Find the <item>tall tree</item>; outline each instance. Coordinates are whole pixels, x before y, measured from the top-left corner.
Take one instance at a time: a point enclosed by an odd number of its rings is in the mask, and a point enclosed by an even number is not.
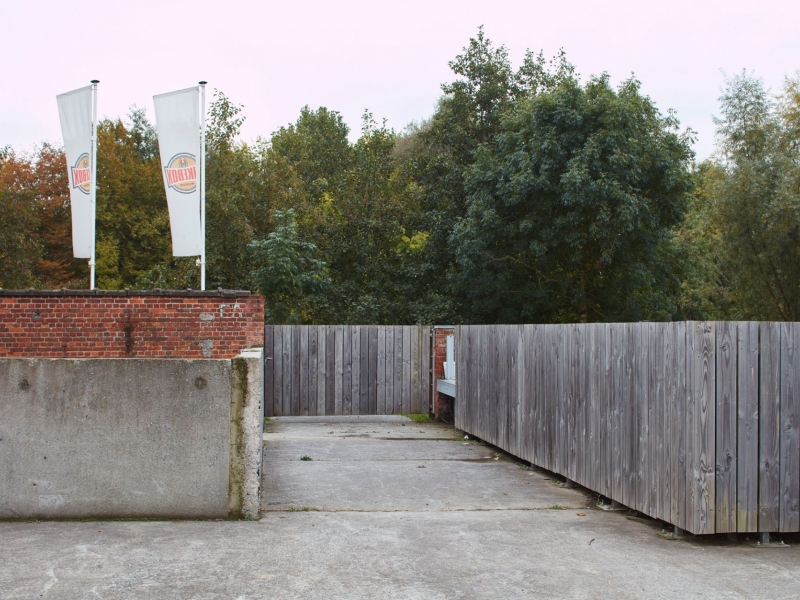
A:
[[[740,319],[800,320],[800,144],[798,134],[798,115],[800,111],[800,77],[787,79],[782,93],[777,99],[771,96],[761,80],[744,72],[728,79],[721,97],[721,116],[717,118],[718,154],[707,170],[709,175],[705,180],[707,203],[699,208],[707,215],[707,227],[720,231],[715,240],[715,252],[726,279],[717,283],[727,288],[719,294],[728,299],[727,314]]]
[[[475,164],[468,173],[467,217],[459,221],[450,240],[460,266],[456,281],[464,301],[465,317],[474,322],[535,322],[657,318],[668,319],[674,314],[678,280],[674,271],[672,228],[681,221],[692,186],[690,170],[692,155],[688,134],[680,134],[674,115],[662,116],[650,100],[640,94],[639,82],[631,78],[614,91],[605,75],[590,79],[584,86],[574,77],[566,78],[550,91],[542,91],[518,103],[503,121],[494,144],[482,146]]]

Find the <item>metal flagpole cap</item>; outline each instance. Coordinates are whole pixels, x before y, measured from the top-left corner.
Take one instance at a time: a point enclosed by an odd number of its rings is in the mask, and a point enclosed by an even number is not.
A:
[[[203,80],[204,81],[199,81],[199,85],[206,85],[207,83],[207,81]]]
[[[95,80],[91,80],[92,85],[93,84],[95,84],[99,83],[99,80],[93,79]]]

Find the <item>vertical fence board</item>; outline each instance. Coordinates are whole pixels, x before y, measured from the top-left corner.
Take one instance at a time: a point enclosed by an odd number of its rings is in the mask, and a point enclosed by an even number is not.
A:
[[[375,389],[376,373],[377,329],[373,326],[362,328],[362,381],[361,388],[362,396],[361,413],[376,415]]]
[[[308,391],[309,367],[309,330],[308,326],[298,326],[300,336],[299,357],[299,414],[304,415],[308,415],[309,404]]]
[[[601,387],[602,411],[600,417],[600,434],[602,453],[600,463],[600,468],[602,485],[600,492],[607,497],[611,497],[612,481],[612,470],[611,463],[613,448],[612,432],[613,420],[613,408],[612,399],[613,391],[612,368],[612,343],[610,326],[605,324],[598,324],[598,333],[602,341],[601,371],[600,375]]]
[[[689,494],[692,509],[691,519],[687,518],[687,524],[691,532],[696,534],[713,533],[716,509],[714,472],[715,460],[715,374],[715,324],[708,322],[700,322],[693,325],[692,381],[691,429],[689,431],[692,453],[689,468],[691,483]]]
[[[676,492],[676,500],[677,519],[673,522],[683,529],[687,529],[687,479],[685,475],[688,468],[687,443],[687,413],[690,397],[688,382],[688,370],[690,350],[689,327],[687,323],[683,322],[677,324],[675,339],[676,354],[675,358],[676,372],[676,410],[674,414],[674,422],[676,431],[673,464],[675,468],[672,485]]]
[[[781,323],[781,374],[780,439],[780,485],[781,493],[780,516],[780,532],[800,532],[800,439],[798,428],[800,417],[800,370],[798,346],[798,327],[793,323]]]
[[[750,322],[739,322],[737,326],[737,492],[736,519],[738,532],[756,532],[758,528],[758,486],[759,468],[758,464],[759,372],[759,332],[758,323]]]
[[[662,363],[656,367],[661,371],[661,416],[663,424],[661,435],[660,463],[659,518],[667,522],[671,522],[672,507],[671,503],[672,493],[672,447],[672,406],[675,401],[674,336],[674,323],[665,323],[660,325],[660,333],[662,345]]]
[[[307,394],[308,396],[308,414],[313,416],[317,414],[317,391],[318,369],[318,327],[308,327],[308,341],[309,363],[308,388]]]
[[[403,362],[403,334],[402,327],[393,327],[394,331],[393,337],[394,343],[393,363],[392,367],[393,389],[393,414],[402,414],[402,384]]]
[[[780,364],[781,333],[780,324],[770,322],[760,324],[759,336],[760,340],[759,417],[759,509],[758,530],[762,532],[777,532],[780,527],[780,465],[779,461],[780,447],[780,385],[781,381]]]
[[[395,414],[394,407],[394,366],[395,362],[394,358],[395,352],[394,327],[386,327],[385,352],[386,356],[385,365],[385,387],[386,385],[385,400],[386,405],[385,408],[386,414]]]
[[[736,532],[737,472],[736,430],[737,420],[737,353],[736,324],[731,322],[717,322],[716,351],[716,460],[715,464],[716,482],[716,533]]]
[[[638,335],[636,344],[637,352],[633,401],[636,408],[636,415],[635,424],[636,430],[634,442],[637,453],[635,457],[635,476],[634,480],[635,494],[635,506],[644,514],[650,514],[650,506],[649,483],[648,478],[651,459],[649,437],[649,376],[650,332],[648,323],[638,323],[634,325]]]
[[[336,397],[336,328],[332,326],[326,326],[326,372],[325,411],[325,415],[335,415]]]
[[[344,387],[345,359],[344,353],[345,341],[344,337],[346,328],[342,326],[335,326],[335,415],[342,415],[343,414],[344,399],[343,401]]]
[[[661,324],[651,323],[645,323],[649,336],[648,375],[648,423],[647,432],[649,469],[642,473],[647,484],[648,504],[648,515],[654,518],[661,518],[661,498],[660,493],[662,480],[663,466],[662,462],[664,425],[663,414],[663,372],[664,352],[662,330]]]
[[[292,387],[291,406],[292,414],[300,414],[300,388],[301,364],[300,355],[301,333],[301,327],[297,325],[292,325],[292,357],[291,361],[292,375]]]
[[[274,349],[273,356],[273,407],[272,414],[278,416],[282,414],[283,382],[283,328],[278,326],[272,327],[273,335],[273,345]]]
[[[351,372],[351,415],[360,415],[361,381],[361,350],[360,346],[361,342],[361,326],[353,326],[351,329],[351,361],[352,365]]]
[[[641,354],[637,351],[639,327],[637,323],[626,324],[625,359],[623,389],[623,417],[622,421],[623,431],[622,457],[623,485],[622,503],[632,508],[636,508],[636,489],[635,482],[637,471],[637,449],[638,439],[636,379],[636,367]]]
[[[326,410],[326,388],[327,366],[327,326],[321,326],[317,328],[317,341],[318,365],[316,387],[316,415],[324,415]]]
[[[401,385],[401,414],[410,414],[410,382],[411,376],[410,369],[411,345],[410,326],[402,326],[403,346],[402,362]]]
[[[293,354],[292,350],[293,336],[293,330],[292,326],[282,326],[283,334],[283,349],[282,404],[281,415],[292,415],[292,401],[293,363]]]
[[[624,325],[619,325],[611,329],[612,345],[612,423],[611,431],[612,441],[611,468],[611,497],[621,502],[623,497],[623,461],[622,457],[624,406],[625,370],[625,358],[624,354],[626,330]]]
[[[370,326],[367,331],[369,355],[368,362],[367,403],[367,409],[369,414],[377,415],[377,383],[378,361],[378,336],[379,328],[376,326]]]
[[[388,414],[386,411],[387,384],[386,379],[386,332],[387,328],[379,325],[377,333],[377,377],[376,390],[377,414]]]
[[[274,400],[275,396],[274,383],[274,371],[275,367],[274,354],[274,326],[265,326],[264,353],[264,417],[270,417],[274,416]]]

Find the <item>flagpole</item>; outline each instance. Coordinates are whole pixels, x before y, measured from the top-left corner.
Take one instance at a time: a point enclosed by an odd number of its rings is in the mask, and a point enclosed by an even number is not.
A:
[[[206,119],[205,112],[206,108],[205,103],[205,89],[206,81],[199,81],[200,91],[201,113],[200,132],[200,204],[201,228],[201,255],[200,259],[201,275],[200,289],[205,291],[206,285],[206,236],[205,232],[206,228],[205,191],[205,137]]]
[[[92,88],[92,120],[91,153],[92,151],[91,165],[90,196],[92,208],[92,225],[90,267],[90,289],[95,290],[96,262],[96,202],[97,184],[96,180],[97,166],[97,85],[100,80],[91,80]]]

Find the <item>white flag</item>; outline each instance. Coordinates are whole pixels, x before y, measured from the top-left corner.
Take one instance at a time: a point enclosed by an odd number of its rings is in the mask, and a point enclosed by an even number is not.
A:
[[[173,256],[193,256],[201,254],[201,228],[199,179],[200,137],[199,91],[196,87],[165,94],[154,96],[155,112],[162,171],[169,209],[173,251]]]
[[[73,250],[75,258],[92,258],[94,215],[91,196],[92,160],[91,138],[92,134],[92,87],[88,86],[57,96],[57,100],[68,169],[71,205]]]

